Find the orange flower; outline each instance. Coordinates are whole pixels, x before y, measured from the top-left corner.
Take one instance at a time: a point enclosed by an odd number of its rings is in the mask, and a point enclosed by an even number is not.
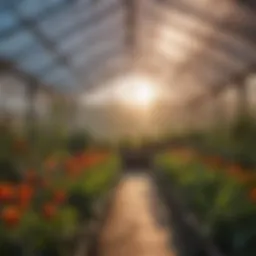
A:
[[[43,205],[42,211],[43,215],[46,219],[51,219],[56,215],[57,211],[57,210],[56,206],[52,203],[45,203],[47,204]]]
[[[0,200],[3,201],[8,201],[14,199],[15,195],[15,191],[16,192],[14,187],[10,184],[1,184],[0,187]]]
[[[250,180],[252,176],[248,171],[244,170],[240,165],[234,164],[230,166],[229,166],[227,170],[228,174],[229,174],[234,177],[239,181],[242,182],[246,182]]]
[[[17,207],[13,206],[10,206],[6,208],[2,211],[1,218],[8,227],[13,227],[17,226],[20,221],[21,217],[21,214]]]
[[[88,155],[84,155],[82,164],[83,164],[84,167],[88,167],[92,165],[94,161],[93,156]]]
[[[67,197],[66,192],[62,190],[58,190],[54,192],[54,202],[58,203],[56,204],[60,204],[64,203]]]
[[[242,170],[242,168],[237,164],[233,164],[229,166],[228,165],[227,173],[231,175],[237,177],[241,174]]]
[[[66,161],[65,166],[66,164],[66,167],[68,170],[72,168],[75,164],[74,159],[72,158],[68,158]]]
[[[67,160],[66,165],[66,169],[68,173],[72,176],[75,176],[80,173],[81,169],[81,167],[82,167],[80,162],[75,158],[71,158]]]
[[[96,164],[100,163],[104,158],[104,155],[102,153],[92,152],[90,153],[88,153],[84,154],[83,159],[83,166],[85,167],[89,167]]]
[[[239,164],[232,164],[228,166],[228,171],[235,173],[239,172],[243,169],[242,168]]]
[[[254,188],[250,191],[250,195],[249,196],[252,202],[256,203],[256,188]]]
[[[224,160],[220,157],[216,156],[212,156],[210,157],[206,157],[204,160],[204,162],[207,166],[215,168],[220,168],[224,166]]]

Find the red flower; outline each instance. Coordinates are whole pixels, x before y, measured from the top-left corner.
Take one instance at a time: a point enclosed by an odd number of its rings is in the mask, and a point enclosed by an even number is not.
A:
[[[51,219],[56,215],[57,211],[57,210],[56,206],[52,203],[45,203],[47,204],[43,205],[42,211],[43,215],[46,219]]]
[[[246,182],[250,180],[251,179],[253,179],[253,175],[252,175],[247,171],[243,169],[240,165],[234,164],[230,166],[229,166],[227,171],[228,173],[239,181],[242,182]]]
[[[56,204],[61,204],[65,202],[67,197],[66,192],[62,190],[58,190],[54,192],[54,202],[58,203]]]
[[[17,207],[13,206],[10,206],[6,208],[2,211],[1,218],[8,227],[13,227],[17,226],[20,221],[21,217],[21,214]]]
[[[71,158],[67,160],[66,165],[66,169],[70,176],[77,176],[80,172],[82,167],[80,161],[76,158]]]
[[[233,164],[229,166],[228,167],[227,171],[231,176],[238,177],[239,177],[242,172],[242,168],[238,165],[237,164]]]
[[[89,153],[84,154],[83,159],[83,166],[85,167],[89,167],[96,164],[101,162],[104,158],[104,157],[101,153],[91,152]]]
[[[11,184],[1,184],[0,187],[0,200],[3,201],[8,201],[14,199],[15,195],[15,191],[16,192],[14,188]]]
[[[250,192],[249,196],[252,202],[256,203],[256,188],[253,188]]]

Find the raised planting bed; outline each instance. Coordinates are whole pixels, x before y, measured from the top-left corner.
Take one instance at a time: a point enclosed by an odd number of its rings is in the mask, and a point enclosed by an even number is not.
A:
[[[218,157],[204,157],[194,150],[188,149],[176,149],[160,154],[156,159],[156,165],[158,169],[165,173],[165,177],[169,180],[169,183],[180,196],[184,202],[188,210],[193,212],[199,222],[200,233],[205,237],[209,237],[224,255],[249,256],[256,255],[256,247],[255,243],[256,239],[256,176],[254,170],[243,169],[241,166],[230,163]]]
[[[0,181],[0,255],[7,256],[28,255],[57,256],[72,255],[72,252],[77,242],[75,240],[82,227],[92,219],[94,203],[106,193],[112,185],[119,169],[119,161],[115,154],[97,150],[90,150],[77,154],[69,155],[68,153],[54,154],[38,164],[37,168],[28,169],[23,171],[23,178],[17,181],[4,180]]]

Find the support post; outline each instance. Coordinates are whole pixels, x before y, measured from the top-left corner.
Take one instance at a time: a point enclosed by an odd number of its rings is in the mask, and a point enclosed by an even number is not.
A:
[[[32,144],[35,142],[36,132],[36,99],[38,88],[36,81],[35,81],[32,79],[28,82],[27,87],[26,93],[27,103],[27,109],[26,118],[27,126],[26,124],[27,130],[27,136],[30,143]]]
[[[216,129],[217,129],[221,128],[219,127],[225,125],[226,121],[226,110],[224,104],[223,95],[224,91],[222,90],[215,94],[214,94],[212,99],[213,101],[213,113],[214,125]]]
[[[245,117],[249,114],[248,111],[248,101],[247,88],[244,80],[237,85],[238,99],[238,112],[240,117]]]
[[[134,61],[136,53],[137,44],[136,40],[137,26],[136,4],[136,1],[138,0],[123,0],[126,11],[126,21],[125,19],[126,27],[126,42],[128,50],[128,53],[131,54],[132,58],[132,62]]]

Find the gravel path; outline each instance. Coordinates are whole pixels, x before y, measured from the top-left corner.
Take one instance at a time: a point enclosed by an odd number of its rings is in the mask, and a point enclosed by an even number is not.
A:
[[[145,174],[132,175],[131,174],[125,176],[118,186],[110,214],[104,226],[100,237],[99,246],[99,256],[172,256],[176,255],[174,248],[170,246],[171,238],[167,228],[166,230],[167,225],[163,225],[165,221],[164,207],[158,199],[154,185],[149,176]]]

